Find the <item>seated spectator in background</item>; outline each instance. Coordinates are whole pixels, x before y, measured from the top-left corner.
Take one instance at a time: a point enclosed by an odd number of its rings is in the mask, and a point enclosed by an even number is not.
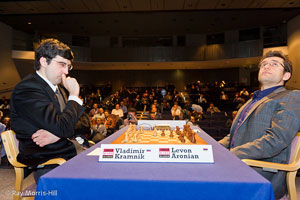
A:
[[[11,125],[10,121],[11,123],[10,117],[6,117],[3,119],[3,123],[6,127],[5,130],[11,130]]]
[[[136,109],[134,108],[129,108],[128,110],[128,114],[126,119],[124,121],[124,125],[126,126],[130,124],[136,124],[136,125],[138,124],[138,120],[136,114]]]
[[[168,100],[164,100],[163,103],[162,107],[162,111],[170,111],[171,108],[169,102],[166,101]]]
[[[241,90],[240,92],[240,96],[246,99],[249,98],[249,92],[245,89],[247,88],[243,88],[242,92]]]
[[[140,96],[141,95],[136,95],[136,97],[133,101],[133,107],[137,110],[142,110],[141,106],[142,107]]]
[[[174,97],[173,102],[177,102],[179,104],[177,105],[182,105],[183,101],[182,96],[181,98],[180,94],[177,93]]]
[[[151,109],[152,109],[153,106],[155,106],[157,108],[157,111],[160,113],[162,112],[162,108],[161,105],[159,105],[157,99],[156,99],[153,101],[153,104],[151,105]],[[151,111],[151,110],[150,110]]]
[[[198,124],[197,124],[194,116],[191,116],[189,122],[188,120],[187,125],[194,126],[198,126]]]
[[[219,87],[222,88],[224,88],[226,84],[226,83],[223,79],[220,83]]]
[[[150,103],[149,102],[148,93],[144,93],[142,99],[141,97],[141,101],[143,109],[144,110],[148,110],[149,108]]]
[[[205,119],[203,114],[203,110],[201,106],[199,105],[193,104],[192,106],[193,112],[192,110],[191,117],[192,115],[195,119],[195,121],[200,121],[204,119]]]
[[[232,117],[226,121],[225,126],[226,128],[230,128],[237,113],[237,111],[233,111],[232,113]]]
[[[221,101],[227,101],[229,99],[227,95],[227,93],[226,95],[224,91],[221,91],[220,98]]]
[[[169,93],[168,91],[166,96],[164,96],[164,100],[165,100],[169,103],[171,103],[173,98],[173,97],[170,92]]]
[[[192,111],[193,111],[192,108],[192,107],[189,101],[187,100],[186,99],[185,104],[183,107],[182,111],[183,115],[183,119],[189,119]]]
[[[241,98],[241,102],[237,105],[236,109],[238,110],[245,104],[246,100],[243,98]]]
[[[105,123],[105,119],[103,118],[97,118],[96,120],[96,124],[92,126],[92,134],[90,138],[90,139],[96,143],[102,140],[106,137],[107,132],[106,127],[104,124]]]
[[[250,98],[253,98],[254,93],[252,91],[250,94]]]
[[[233,98],[233,103],[237,105],[241,102],[241,98],[238,92],[235,94],[234,100]]]
[[[96,101],[95,99],[96,103],[100,103],[102,100],[102,96],[100,90],[101,89],[97,89],[97,91],[95,95],[95,96]]]
[[[97,118],[101,118],[104,119],[105,117],[103,108],[99,108],[98,112],[99,110],[99,112],[93,116],[93,119],[96,120]]]
[[[155,119],[157,120],[161,120],[162,118],[161,112],[160,114],[155,106],[154,105],[151,109],[150,113],[154,113],[155,115]]]
[[[152,94],[150,94],[149,97],[149,103],[151,106],[154,102],[154,98]]]
[[[114,95],[114,104],[119,104],[120,103],[120,99],[121,99],[120,95],[118,91],[116,91]]]
[[[128,117],[127,116],[127,107],[124,102],[125,101],[121,101],[120,104],[120,108],[123,112],[124,118]]]
[[[10,106],[8,100],[5,100],[3,104],[0,105],[0,109],[8,109],[6,110],[10,109]]]
[[[183,117],[183,115],[181,109],[177,106],[179,105],[175,104],[174,105],[171,110],[171,113],[174,121],[175,120],[182,119]]]
[[[198,103],[201,107],[205,109],[206,107],[207,109],[207,101],[205,97],[204,98],[204,94],[200,94],[200,97],[198,99]]]
[[[148,115],[148,120],[157,120],[156,117],[155,113],[154,112],[150,112],[149,117]]]
[[[200,105],[194,104],[193,103],[191,107],[193,111],[195,111],[203,113],[203,109]]]
[[[107,109],[104,113],[105,117],[104,119],[105,119],[104,125],[105,125],[107,132],[107,136],[108,136],[114,133],[115,131],[115,123],[113,119],[110,115],[109,109],[108,111]]]
[[[210,106],[207,108],[207,112],[210,112],[212,114],[216,112],[222,112],[218,109],[219,108],[213,105],[215,104],[211,103],[210,102]]]
[[[89,97],[89,100],[92,100],[92,102],[96,102],[96,97],[94,92],[92,92]]]
[[[96,102],[94,105],[93,103],[93,108],[90,110],[89,115],[90,116],[92,117],[98,113],[99,113],[98,105]]]
[[[198,103],[201,104],[205,103],[206,105],[207,102],[206,97],[205,99],[204,94],[200,94],[200,97],[198,99]]]
[[[118,104],[116,104],[115,109],[113,109],[111,114],[117,115],[121,118],[123,118],[124,114],[123,115],[123,110],[120,109],[120,105]]]
[[[1,105],[7,100],[6,97],[7,96],[2,96],[2,99],[0,99],[0,105]]]

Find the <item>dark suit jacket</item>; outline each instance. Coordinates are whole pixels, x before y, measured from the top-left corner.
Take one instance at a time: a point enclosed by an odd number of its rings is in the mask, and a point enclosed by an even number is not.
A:
[[[282,87],[277,89],[273,92],[260,100],[254,105],[245,118],[242,123],[236,134],[234,145],[235,146],[229,150],[238,157],[242,159],[253,159],[279,163],[288,163],[290,154],[291,142],[299,130],[300,124],[300,91],[294,90],[287,90]],[[255,170],[272,182],[276,198],[279,198],[285,191],[285,173],[281,171],[277,173],[266,172],[260,169]],[[233,123],[229,134],[219,142],[229,149],[233,133],[235,132],[239,116],[244,108],[252,99],[250,99],[238,112],[236,117]]]
[[[19,162],[23,163],[29,166],[35,166],[52,158],[61,157],[68,159],[76,155],[75,145],[67,139],[73,136],[76,123],[84,111],[84,108],[76,102],[71,100],[66,102],[66,108],[61,112],[58,100],[55,94],[48,84],[38,75],[36,74],[29,75],[16,85],[11,96],[11,121],[12,129],[16,132],[16,136],[19,141],[19,154],[17,158]],[[31,137],[38,129],[45,129],[61,138],[60,140],[55,143],[47,145],[44,147],[40,147],[34,143]]]

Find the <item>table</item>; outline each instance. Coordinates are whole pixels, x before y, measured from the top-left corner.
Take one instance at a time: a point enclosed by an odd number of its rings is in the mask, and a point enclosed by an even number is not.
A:
[[[41,177],[37,186],[37,192],[36,199],[76,199],[80,200],[87,199],[108,199],[112,200],[116,199],[120,200],[149,199],[161,199],[165,200],[190,199],[239,199],[272,200],[274,197],[271,183],[253,170],[219,144],[202,130],[200,129],[199,135],[209,144],[213,147],[214,158],[215,164],[193,164],[171,163],[98,163],[98,156],[88,156],[86,155],[102,144],[110,143],[120,136],[128,127],[125,127],[101,142],[97,144]]]

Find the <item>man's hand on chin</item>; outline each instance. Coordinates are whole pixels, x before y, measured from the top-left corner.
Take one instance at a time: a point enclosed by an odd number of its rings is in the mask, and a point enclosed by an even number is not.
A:
[[[33,142],[34,141],[38,146],[43,147],[49,144],[51,144],[57,142],[60,138],[46,130],[41,129],[37,131],[32,135]]]

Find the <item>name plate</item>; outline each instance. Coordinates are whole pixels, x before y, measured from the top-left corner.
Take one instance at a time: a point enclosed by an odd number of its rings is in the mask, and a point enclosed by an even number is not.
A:
[[[100,151],[99,162],[168,162],[191,163],[214,163],[212,147],[211,145],[140,145],[118,144],[101,144]]]

